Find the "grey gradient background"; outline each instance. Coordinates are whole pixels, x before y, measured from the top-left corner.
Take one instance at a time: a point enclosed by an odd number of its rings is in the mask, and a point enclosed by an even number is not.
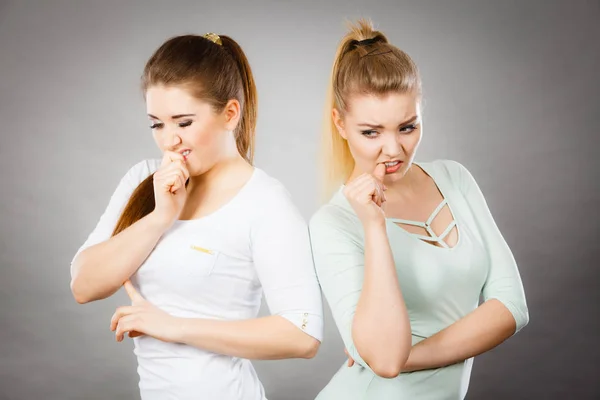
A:
[[[422,70],[426,103],[424,118],[425,137],[417,159],[452,158],[464,163],[478,180],[494,215],[519,264],[532,317],[529,326],[505,344],[475,360],[468,399],[600,399],[599,293],[598,208],[600,204],[598,151],[600,46],[600,1],[388,1],[250,2],[229,0],[220,2],[40,1],[0,1],[0,399],[138,399],[136,363],[130,342],[116,343],[107,326],[114,308],[128,301],[122,292],[107,300],[82,306],[75,303],[69,290],[69,261],[98,219],[122,174],[139,159],[159,156],[151,138],[138,85],[145,59],[167,38],[177,34],[213,31],[230,35],[242,43],[254,70],[260,97],[256,164],[284,182],[307,219],[318,208],[316,159],[324,93],[335,48],[344,31],[344,18],[371,17],[392,42],[411,54]],[[327,306],[324,342],[316,359],[254,363],[271,399],[304,400],[314,398],[344,360],[343,348]]]

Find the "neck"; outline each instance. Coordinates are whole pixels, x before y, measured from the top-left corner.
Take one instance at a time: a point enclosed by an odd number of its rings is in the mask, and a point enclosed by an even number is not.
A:
[[[404,197],[402,198],[410,197],[414,194],[418,185],[419,179],[419,175],[418,171],[419,167],[411,163],[408,168],[404,174],[401,178],[389,183],[385,183],[387,188],[386,193],[386,197],[394,199],[392,198]]]
[[[245,175],[238,172],[245,169],[252,170],[253,168],[240,154],[235,155],[219,161],[209,170],[202,174],[197,176],[190,177],[187,189],[189,194],[195,191],[216,190],[225,190],[231,187],[237,187],[240,183],[238,177],[243,179]]]

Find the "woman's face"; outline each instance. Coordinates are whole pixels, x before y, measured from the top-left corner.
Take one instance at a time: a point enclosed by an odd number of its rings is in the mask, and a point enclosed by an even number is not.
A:
[[[149,87],[146,93],[147,112],[150,120],[154,138],[162,152],[171,151],[182,154],[186,159],[186,164],[191,176],[196,176],[204,173],[212,168],[218,162],[224,158],[232,155],[232,150],[237,154],[232,133],[240,117],[240,109],[238,100],[230,100],[221,113],[216,113],[212,105],[195,97],[187,90],[180,86],[171,86],[157,85]]]
[[[347,142],[352,155],[355,161],[355,167],[351,179],[365,172],[372,173],[377,165],[381,163],[386,163],[386,174],[384,180],[388,185],[399,180],[404,176],[411,165],[422,136],[421,112],[419,95],[412,93],[390,93],[382,96],[374,95],[354,95],[349,100],[347,112],[342,117],[336,108],[333,112],[333,118],[340,134]]]

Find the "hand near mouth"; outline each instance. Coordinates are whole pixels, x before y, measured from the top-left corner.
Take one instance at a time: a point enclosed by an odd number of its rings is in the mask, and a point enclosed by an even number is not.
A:
[[[345,186],[344,190],[344,194],[364,226],[374,223],[385,223],[385,217],[382,205],[386,200],[384,191],[386,190],[383,180],[386,173],[386,167],[385,163],[379,163],[375,168],[374,173],[365,173],[359,176]]]
[[[189,177],[189,173],[184,155],[170,151],[165,151],[161,165],[158,170],[154,173],[153,179],[155,204],[154,214],[160,217],[159,219],[169,226],[178,218],[183,208],[187,196],[186,187],[186,182]]]

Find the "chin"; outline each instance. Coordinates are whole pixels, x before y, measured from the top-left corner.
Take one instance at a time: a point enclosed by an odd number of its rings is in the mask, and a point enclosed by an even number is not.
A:
[[[394,173],[385,175],[385,179],[389,182],[396,182],[404,178],[410,166],[403,165],[402,168]]]

